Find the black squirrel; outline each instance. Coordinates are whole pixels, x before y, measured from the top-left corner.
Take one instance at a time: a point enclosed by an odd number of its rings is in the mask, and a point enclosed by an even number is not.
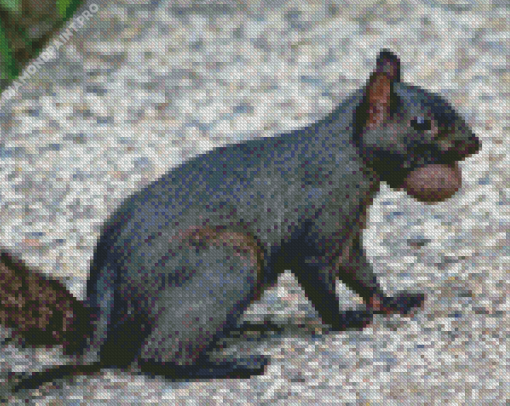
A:
[[[382,180],[424,202],[442,201],[454,194],[461,185],[461,174],[456,162],[478,151],[482,145],[466,123],[442,97],[401,81],[400,61],[392,52],[382,49],[368,83],[322,119],[306,127],[280,135],[217,148],[189,160],[125,200],[104,225],[91,264],[85,302],[77,301],[59,282],[47,280],[25,268],[21,262],[5,253],[0,259],[0,271],[16,281],[22,296],[31,296],[22,303],[31,308],[21,316],[11,307],[16,291],[2,283],[0,320],[36,343],[62,344],[67,354],[77,354],[76,365],[59,366],[29,375],[18,383],[16,389],[28,389],[69,374],[93,372],[105,367],[125,368],[133,364],[149,374],[160,374],[171,379],[244,377],[262,373],[269,359],[259,356],[220,362],[212,361],[207,354],[221,339],[239,326],[239,318],[248,305],[259,298],[264,287],[272,285],[282,271],[290,268],[322,319],[334,331],[367,326],[377,312],[407,314],[423,304],[424,294],[403,292],[393,297],[385,296],[364,253],[361,239],[367,213]],[[365,308],[340,312],[335,289],[336,277],[364,299]],[[38,300],[47,304],[38,308]]]

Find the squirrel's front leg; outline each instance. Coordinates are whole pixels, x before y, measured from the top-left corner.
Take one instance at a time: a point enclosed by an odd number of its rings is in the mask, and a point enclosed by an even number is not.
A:
[[[338,262],[338,277],[351,289],[363,298],[368,308],[376,313],[382,313],[389,314],[394,313],[407,314],[424,303],[425,295],[422,293],[415,293],[403,291],[392,297],[386,296],[378,283],[372,267],[366,256],[361,241],[359,233],[348,246],[343,256]]]
[[[349,328],[363,328],[372,322],[373,312],[371,309],[340,311],[338,298],[336,294],[336,270],[325,258],[312,256],[306,258],[292,270],[297,278],[299,283],[304,290],[305,294],[321,317],[323,322],[330,325],[333,331],[340,331]]]

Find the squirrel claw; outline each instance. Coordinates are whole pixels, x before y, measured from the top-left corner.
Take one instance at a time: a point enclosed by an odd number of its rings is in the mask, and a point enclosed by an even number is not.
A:
[[[395,313],[403,315],[412,315],[416,310],[417,308],[422,307],[425,300],[425,293],[415,293],[403,291],[392,297],[383,297],[375,294],[369,301],[369,306],[377,313],[382,313],[388,315]]]

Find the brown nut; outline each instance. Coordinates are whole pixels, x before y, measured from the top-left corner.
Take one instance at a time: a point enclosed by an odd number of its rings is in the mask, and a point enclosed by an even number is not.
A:
[[[403,186],[409,195],[420,201],[430,203],[443,201],[447,199],[457,192],[461,186],[461,170],[456,163],[451,165],[439,164],[430,164],[416,169],[408,174],[404,182]]]

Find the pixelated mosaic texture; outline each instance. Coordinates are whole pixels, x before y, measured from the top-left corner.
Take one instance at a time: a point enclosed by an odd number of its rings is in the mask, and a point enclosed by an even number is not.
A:
[[[441,89],[422,52],[415,62],[407,44],[412,23],[401,22],[407,34],[394,44],[388,34],[365,32],[348,44],[338,38],[353,36],[341,30],[327,40],[313,37],[312,45],[305,45],[311,33],[321,33],[318,22],[290,9],[263,8],[257,14],[227,9],[212,15],[200,8],[188,12],[186,5],[151,9],[151,19],[140,10],[136,27],[161,25],[174,28],[172,37],[160,40],[167,44],[165,52],[158,50],[159,37],[149,30],[138,39],[143,42],[128,49],[124,71],[121,64],[113,85],[72,85],[81,81],[78,73],[91,68],[69,63],[71,54],[63,46],[61,58],[41,69],[32,81],[20,89],[21,99],[31,99],[32,108],[15,108],[22,100],[15,100],[4,112],[20,112],[21,119],[14,121],[13,115],[6,114],[2,127],[5,139],[18,145],[10,150],[6,147],[7,164],[23,167],[21,186],[10,186],[15,195],[27,196],[44,207],[41,211],[25,211],[22,217],[27,226],[18,237],[2,239],[23,247],[21,254],[25,258],[25,251],[67,250],[67,246],[80,246],[75,238],[62,238],[59,227],[41,228],[43,222],[57,224],[60,213],[43,209],[52,204],[64,208],[63,216],[72,220],[63,228],[73,236],[89,228],[90,256],[106,216],[112,213],[125,197],[184,160],[188,165],[172,172],[171,181],[161,181],[154,195],[162,196],[172,188],[172,210],[186,211],[188,222],[206,221],[214,226],[196,230],[187,224],[180,239],[190,245],[172,250],[172,255],[159,255],[171,252],[156,231],[179,218],[169,218],[166,203],[146,204],[144,197],[136,203],[123,205],[112,227],[125,223],[120,250],[115,249],[110,261],[129,261],[131,273],[120,282],[120,292],[148,300],[116,309],[117,316],[137,314],[140,305],[160,316],[168,326],[178,319],[178,308],[161,309],[160,286],[181,285],[190,262],[208,270],[213,261],[223,268],[220,277],[204,278],[217,292],[228,291],[225,284],[234,283],[239,292],[224,298],[241,297],[256,276],[273,277],[266,269],[278,269],[269,262],[264,270],[253,265],[279,241],[286,247],[289,266],[298,263],[308,270],[321,269],[317,258],[332,242],[320,234],[332,235],[360,222],[362,190],[346,193],[347,186],[362,185],[361,174],[348,165],[332,165],[337,162],[327,153],[322,154],[329,159],[329,167],[316,151],[338,150],[333,137],[316,139],[317,131],[293,133],[299,135],[290,148],[289,144],[278,145],[276,141],[252,141],[250,154],[221,157],[218,149],[215,154],[199,155],[213,146],[241,141],[234,138],[240,134],[243,139],[269,136],[302,127],[326,116],[343,98],[331,99],[323,84],[329,83],[343,96],[363,85],[373,69],[378,50],[384,46],[395,50],[405,64],[403,78],[426,88]],[[174,391],[188,391],[184,396],[192,400],[200,391],[226,387],[230,392],[223,399],[248,399],[246,403],[262,403],[274,396],[284,402],[316,399],[317,402],[390,401],[392,399],[505,400],[504,364],[488,364],[482,356],[484,346],[494,356],[504,347],[497,340],[503,340],[506,313],[501,310],[505,291],[504,262],[499,266],[506,245],[504,217],[505,143],[496,124],[479,126],[483,117],[484,122],[499,123],[497,107],[492,114],[468,105],[475,134],[484,139],[484,154],[488,147],[494,171],[492,182],[475,170],[479,167],[486,168],[478,155],[462,164],[463,190],[441,205],[426,206],[401,194],[396,196],[385,185],[370,210],[363,244],[386,291],[392,294],[408,288],[426,290],[428,299],[422,312],[409,320],[393,315],[388,321],[377,315],[373,325],[361,331],[313,335],[317,315],[291,276],[285,272],[283,284],[291,289],[283,296],[267,292],[263,319],[283,317],[284,337],[264,342],[259,336],[254,347],[248,346],[249,354],[271,353],[271,364],[263,375],[247,381],[221,380],[183,387],[158,378],[117,375],[126,387],[135,379],[132,394],[154,384],[162,400],[176,395]],[[235,27],[241,14],[246,21],[243,34],[232,31],[233,38],[251,44],[249,66],[273,66],[273,71],[285,75],[283,80],[299,78],[295,92],[286,97],[282,84],[274,88],[266,73],[260,76],[259,99],[249,100],[250,71],[239,68],[242,63],[224,56],[229,54],[228,44],[222,44],[219,25]],[[262,30],[253,42],[251,29],[257,31],[257,24],[280,27],[284,44],[290,45],[302,37],[304,50],[296,51],[289,45],[289,53],[266,63],[257,59],[265,54],[272,56],[271,45],[261,46],[265,37]],[[330,26],[341,26],[343,30],[367,26],[358,19],[372,12],[354,5],[347,12],[333,7],[324,12]],[[135,55],[144,55],[149,77],[158,63],[175,63],[168,76],[153,75],[152,87],[142,75],[133,82],[120,79],[130,76],[128,67],[141,69]],[[316,80],[301,71],[303,64],[310,58],[306,46],[323,50],[314,69],[323,73]],[[450,46],[440,48],[452,52],[460,66],[470,66],[461,34]],[[97,399],[113,396],[101,383],[118,373],[107,372],[105,378],[83,378],[82,387],[90,381]],[[344,203],[334,210],[320,206],[313,199],[329,204],[320,193],[332,191]],[[142,354],[146,357],[168,357],[168,351],[158,352],[164,338],[155,333],[152,342],[158,343]],[[196,306],[200,316],[209,310],[214,317],[226,309],[214,301]],[[73,261],[55,258],[56,274],[74,274]],[[183,272],[165,276],[156,269],[166,267],[169,261],[183,261]],[[423,105],[411,102],[419,96],[404,88],[399,97],[408,101],[403,111],[406,113]],[[398,25],[402,11],[387,5],[385,17],[374,17]],[[456,21],[451,14],[459,11],[428,9],[428,21],[439,21],[439,16],[450,16],[453,27]],[[292,314],[292,306],[306,305],[304,330],[295,327],[303,325]],[[372,104],[386,97],[387,85],[378,83],[373,93]],[[186,25],[193,35],[186,37],[189,47],[177,41],[179,29]],[[255,230],[251,236],[238,218],[247,218],[242,209],[254,214],[248,227]],[[196,301],[179,288],[170,298],[176,301]],[[27,96],[44,90],[51,99],[50,105]],[[323,186],[329,175],[334,180],[350,175],[340,187]],[[289,223],[287,230],[299,230],[298,223],[307,231],[282,237],[281,224]],[[369,116],[368,127],[380,123],[378,114],[390,113],[376,109]],[[335,295],[322,294],[315,301],[315,310]],[[498,33],[497,7],[487,20]],[[63,70],[57,80],[44,80],[57,66]],[[74,88],[58,95],[52,93],[51,85]],[[331,217],[322,222],[306,213],[328,213]],[[123,213],[137,213],[138,207],[146,214],[144,221]],[[114,343],[123,343],[122,338],[137,331],[122,330]],[[394,163],[395,156],[384,157],[391,160],[377,169],[382,172]],[[245,73],[232,89],[232,77],[238,71]],[[258,384],[265,388],[259,398],[251,392]],[[118,102],[102,107],[101,96]],[[375,158],[375,149],[365,148],[365,157]],[[193,161],[212,169],[193,170]],[[76,189],[59,188],[61,184],[78,183]],[[494,138],[486,145],[486,131],[494,131]],[[430,131],[422,121],[414,121],[415,127]],[[285,188],[292,197],[277,201]],[[155,266],[147,252],[162,258]],[[228,234],[215,226],[235,226]],[[492,331],[490,341],[475,338]],[[301,272],[301,281],[306,286],[306,277],[314,272]],[[487,11],[466,10],[482,18]],[[256,179],[257,187],[238,187]],[[289,108],[298,119],[288,123]],[[41,133],[41,122],[49,122],[48,130]],[[386,137],[373,139],[373,145],[389,140]],[[75,120],[63,120],[62,115],[71,106],[68,116]],[[136,180],[129,172],[142,173],[142,180]],[[494,211],[478,210],[489,202]],[[285,98],[304,102],[285,105]],[[442,368],[456,379],[444,379]],[[360,44],[370,44],[370,50],[360,51]],[[203,79],[211,75],[216,79],[212,85]],[[153,277],[138,271],[152,268]],[[494,51],[494,67],[499,61],[497,48]],[[417,16],[422,15],[421,5],[413,9]],[[215,168],[227,168],[230,178]],[[264,155],[256,149],[269,145]],[[16,207],[6,217],[16,218]],[[190,196],[190,183],[198,192]],[[316,249],[317,255],[307,256],[310,249]],[[246,269],[244,273],[232,273],[233,269]],[[82,41],[94,37],[82,33]],[[115,182],[125,183],[122,192]],[[293,189],[296,179],[302,188]],[[419,150],[432,160],[430,152]],[[480,322],[484,327],[480,331],[475,328]],[[429,47],[434,48],[434,39],[429,40]],[[265,235],[260,244],[255,237]],[[329,44],[333,50],[326,59]],[[240,201],[253,203],[255,209]],[[193,57],[201,61],[193,66]],[[286,212],[290,206],[299,210]],[[167,53],[178,53],[175,59]],[[107,71],[97,74],[109,77]],[[478,97],[476,90],[468,95]],[[458,103],[451,99],[454,110]],[[307,286],[317,286],[317,280]]]

